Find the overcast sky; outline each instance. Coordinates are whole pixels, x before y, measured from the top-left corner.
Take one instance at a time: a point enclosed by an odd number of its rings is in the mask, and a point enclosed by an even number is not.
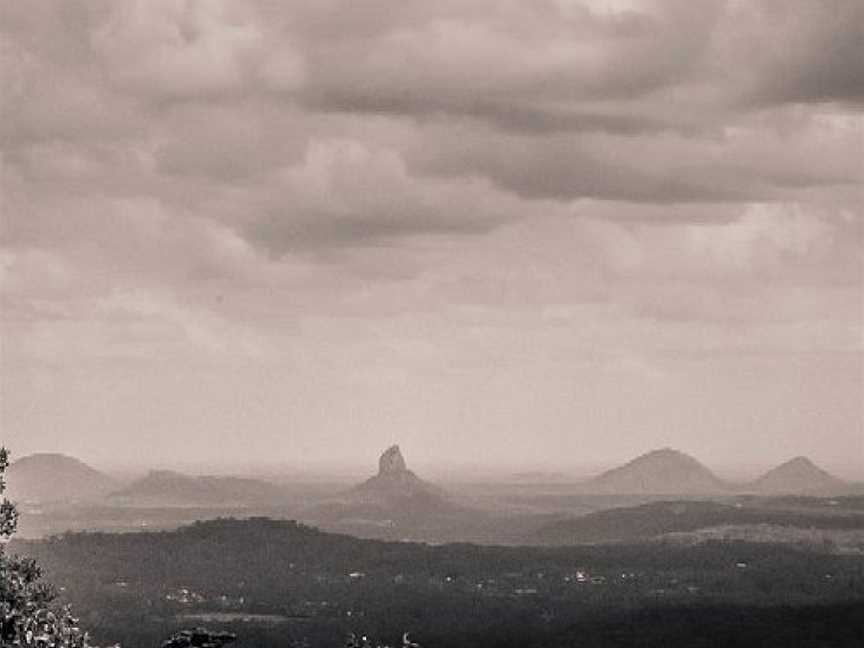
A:
[[[99,463],[273,461],[372,464],[383,446],[399,441],[410,461],[561,466],[624,460],[653,448],[672,445],[712,465],[767,465],[801,454],[847,474],[864,471],[862,316],[864,96],[864,4],[859,0],[559,0],[515,2],[400,0],[53,2],[6,0],[0,14],[0,115],[2,348],[0,439],[17,454],[59,450]]]

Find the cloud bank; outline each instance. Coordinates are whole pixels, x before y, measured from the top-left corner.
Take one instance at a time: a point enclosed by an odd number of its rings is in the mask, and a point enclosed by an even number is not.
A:
[[[353,403],[363,395],[365,425],[388,438],[434,402],[439,408],[424,435],[470,426],[482,445],[498,422],[520,418],[493,405],[514,386],[489,387],[486,418],[464,412],[453,390],[431,387],[453,371],[486,377],[491,367],[534,375],[551,395],[521,400],[560,443],[568,375],[555,358],[568,358],[573,376],[597,384],[599,402],[618,403],[615,380],[647,389],[625,418],[649,411],[645,443],[687,439],[687,431],[668,432],[672,392],[699,403],[690,371],[721,376],[730,357],[772,356],[750,367],[766,381],[802,366],[800,411],[837,409],[835,458],[860,448],[861,411],[848,397],[861,387],[862,266],[864,151],[864,5],[854,0],[625,0],[508,2],[206,2],[179,0],[70,3],[0,2],[0,185],[3,364],[8,400],[5,429],[37,446],[58,442],[53,425],[94,426],[109,438],[107,419],[123,412],[122,398],[99,415],[71,402],[28,419],[47,388],[68,385],[68,370],[84,371],[97,392],[116,381],[117,366],[155,376],[167,366],[211,368],[218,393],[240,390],[228,375],[250,365],[294,372],[310,403],[340,374],[364,366],[341,394]],[[310,452],[315,440],[337,438],[356,416],[292,410],[300,428],[285,449]],[[764,426],[770,455],[790,423],[753,401],[762,414],[738,427]],[[277,415],[264,413],[270,397],[257,392],[245,399],[265,438],[277,435]],[[182,407],[172,401],[158,424],[141,425],[137,438],[169,433]],[[387,411],[392,380],[408,391],[415,410]],[[596,414],[590,426],[622,435],[633,423]],[[812,391],[823,371],[840,372],[834,397]],[[734,378],[714,387],[734,402]],[[793,436],[806,446],[809,433],[802,423]],[[158,383],[142,378],[144,390],[161,393]],[[682,357],[710,359],[681,369]]]

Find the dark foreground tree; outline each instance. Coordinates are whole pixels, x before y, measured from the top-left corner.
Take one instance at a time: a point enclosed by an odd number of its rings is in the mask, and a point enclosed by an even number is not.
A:
[[[4,497],[5,487],[5,472],[8,465],[8,451],[0,447],[0,550],[0,647],[64,648],[83,648],[89,645],[87,634],[81,630],[68,608],[55,605],[56,591],[42,579],[42,572],[34,560],[7,555],[5,545],[16,530],[18,515],[15,506]]]

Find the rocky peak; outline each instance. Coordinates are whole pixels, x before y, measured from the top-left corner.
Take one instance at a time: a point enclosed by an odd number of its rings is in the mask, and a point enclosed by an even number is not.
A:
[[[381,456],[379,460],[379,475],[401,473],[407,471],[406,463],[398,445],[391,445]]]

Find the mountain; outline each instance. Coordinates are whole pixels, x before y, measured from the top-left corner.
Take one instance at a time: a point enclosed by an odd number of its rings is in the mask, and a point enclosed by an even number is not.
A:
[[[166,470],[154,470],[143,478],[109,496],[113,503],[133,506],[200,507],[268,506],[284,503],[286,496],[280,488],[268,482],[252,479],[233,477],[209,476],[189,476]]]
[[[380,455],[378,474],[355,487],[347,496],[351,501],[392,507],[402,507],[420,504],[425,505],[442,503],[446,497],[444,491],[424,481],[408,468],[398,445],[392,445]]]
[[[590,492],[621,495],[632,494],[662,494],[666,495],[715,493],[726,489],[726,484],[693,457],[669,448],[664,448],[642,455],[622,466],[610,470],[585,483],[585,489]]]
[[[378,473],[350,490],[316,505],[305,512],[304,519],[329,528],[369,537],[434,537],[437,532],[459,523],[465,515],[470,515],[467,509],[459,505],[443,490],[423,480],[409,469],[398,445],[394,445],[383,452],[379,460]]]
[[[40,453],[23,457],[10,465],[7,472],[8,491],[7,496],[12,500],[22,502],[48,502],[88,500],[102,497],[117,487],[116,481],[75,458],[66,455],[53,453]]]
[[[847,486],[845,482],[817,466],[808,457],[798,456],[770,470],[750,485],[748,489],[761,494],[794,494],[831,493],[845,490]]]

